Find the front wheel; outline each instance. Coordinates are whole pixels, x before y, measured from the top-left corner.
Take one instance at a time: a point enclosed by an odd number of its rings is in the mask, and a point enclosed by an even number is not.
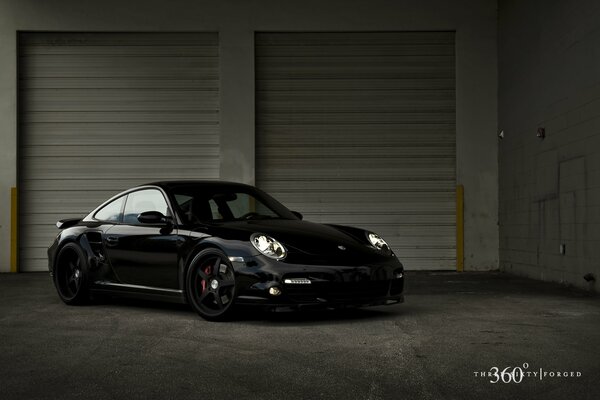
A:
[[[65,303],[69,305],[79,305],[88,302],[89,298],[89,292],[87,284],[87,266],[85,254],[81,248],[76,243],[68,243],[59,252],[57,258],[57,262],[54,269],[54,283],[60,298]]]
[[[219,250],[215,249],[205,249],[195,256],[188,269],[186,280],[186,290],[189,302],[199,315],[207,320],[224,320],[230,315],[236,292],[235,283],[235,276],[233,268],[227,256]]]

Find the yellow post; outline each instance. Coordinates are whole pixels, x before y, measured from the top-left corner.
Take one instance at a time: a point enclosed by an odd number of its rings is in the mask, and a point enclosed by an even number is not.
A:
[[[464,269],[464,185],[457,185],[456,190],[456,266],[457,272],[462,272]]]
[[[11,191],[11,238],[10,261],[10,272],[17,273],[17,209],[17,188],[12,186]]]

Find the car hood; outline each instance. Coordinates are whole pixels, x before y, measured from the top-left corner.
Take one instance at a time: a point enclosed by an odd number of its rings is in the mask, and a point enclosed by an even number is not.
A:
[[[333,226],[305,221],[297,220],[269,219],[267,220],[255,220],[226,222],[213,226],[214,234],[225,239],[248,241],[252,233],[262,233],[270,236],[282,243],[288,251],[288,261],[293,262],[303,262],[298,258],[311,257],[313,262],[318,259],[328,263],[332,263],[332,258],[337,260],[363,258],[363,256],[371,260],[382,257],[381,253],[368,244],[366,237],[360,234],[354,235]],[[354,229],[355,233],[364,231]]]

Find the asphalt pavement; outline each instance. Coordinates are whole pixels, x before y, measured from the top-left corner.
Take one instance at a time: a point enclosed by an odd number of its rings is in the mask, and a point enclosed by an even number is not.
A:
[[[600,298],[585,292],[499,273],[408,273],[405,304],[355,310],[270,313],[241,309],[232,322],[216,323],[202,320],[188,306],[120,299],[107,300],[84,307],[66,306],[60,301],[47,273],[0,274],[0,399],[307,399],[600,399]]]

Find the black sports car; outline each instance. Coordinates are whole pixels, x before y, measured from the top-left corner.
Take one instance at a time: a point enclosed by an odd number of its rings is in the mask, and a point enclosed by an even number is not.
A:
[[[225,318],[234,304],[266,306],[270,308],[316,306],[326,307],[363,306],[403,302],[403,267],[385,241],[375,233],[346,226],[320,224],[302,221],[302,215],[291,211],[259,189],[238,183],[190,181],[174,181],[149,184],[127,190],[106,201],[82,219],[67,219],[56,222],[60,232],[48,250],[49,269],[60,298],[67,304],[82,304],[94,294],[121,294],[188,303],[205,319],[215,320]]]

